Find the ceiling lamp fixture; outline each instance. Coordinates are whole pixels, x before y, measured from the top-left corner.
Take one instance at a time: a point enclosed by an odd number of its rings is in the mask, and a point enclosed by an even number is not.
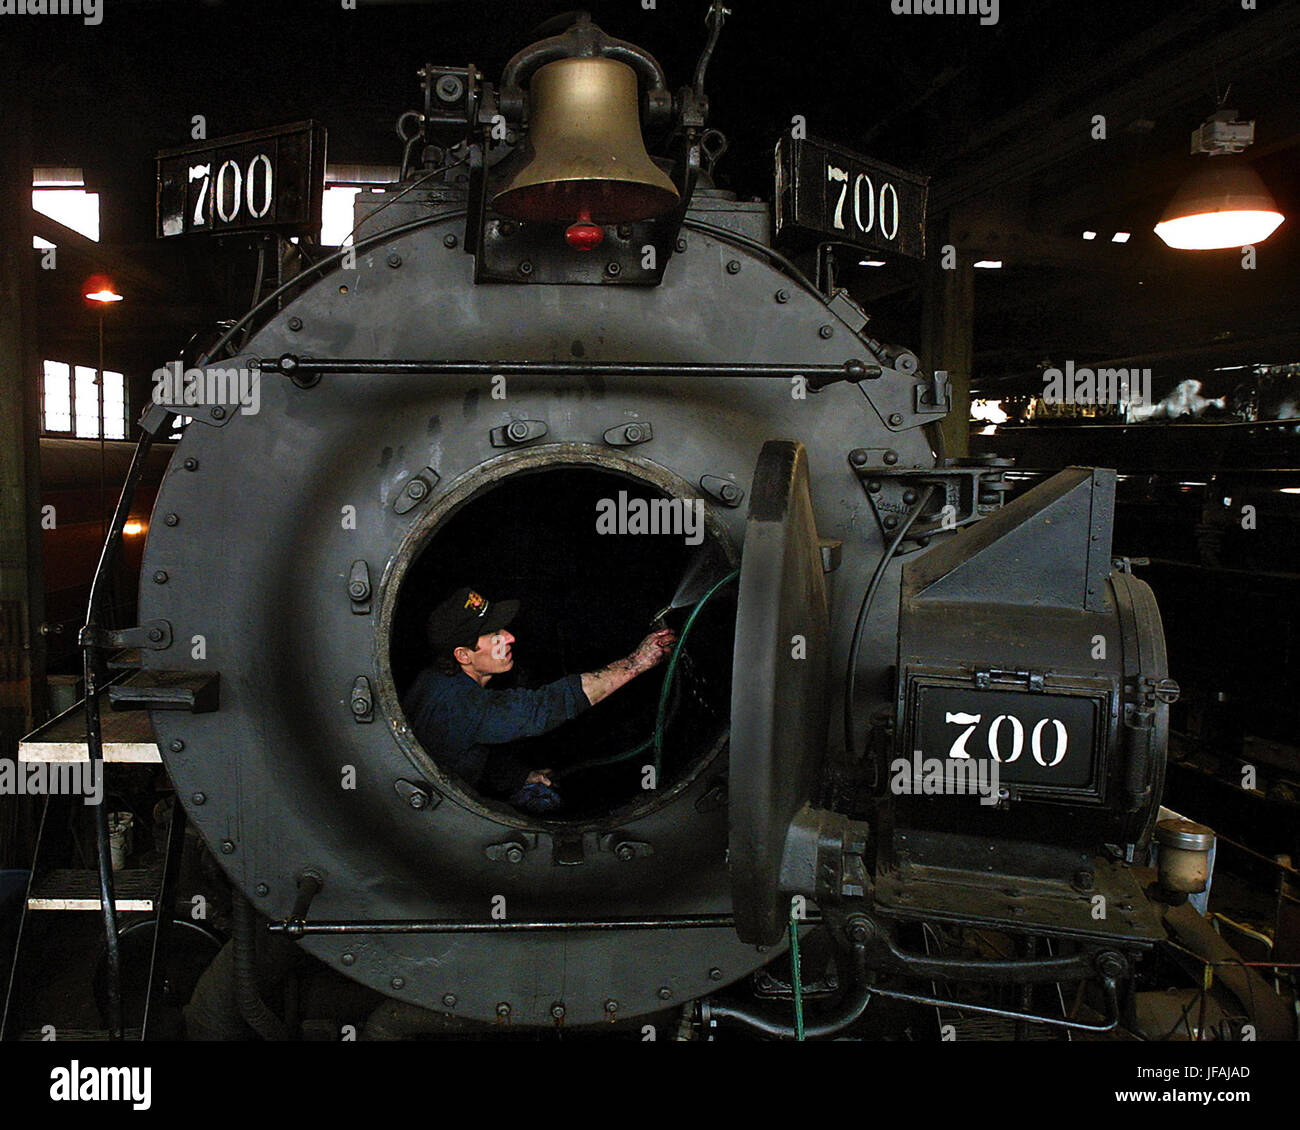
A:
[[[1170,248],[1191,250],[1236,248],[1263,242],[1285,219],[1259,175],[1239,155],[1254,141],[1254,121],[1238,122],[1234,110],[1221,110],[1212,115],[1191,136],[1191,154],[1207,154],[1209,159],[1182,184],[1154,231]]]

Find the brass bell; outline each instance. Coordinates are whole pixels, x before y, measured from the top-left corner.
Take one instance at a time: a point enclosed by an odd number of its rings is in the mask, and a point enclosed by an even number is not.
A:
[[[601,57],[563,58],[539,68],[530,82],[530,127],[522,147],[506,162],[513,168],[493,198],[493,207],[502,214],[525,221],[564,222],[579,220],[600,225],[649,219],[673,208],[679,195],[668,176],[649,159],[640,130],[636,73],[624,63]]]

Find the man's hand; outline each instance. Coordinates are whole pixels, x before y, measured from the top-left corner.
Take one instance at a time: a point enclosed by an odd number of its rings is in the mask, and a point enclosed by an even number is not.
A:
[[[547,769],[530,771],[525,781],[525,785],[532,784],[542,784],[546,786],[552,786],[552,781],[549,775],[553,770]]]
[[[672,629],[666,628],[651,633],[640,643],[629,658],[640,673],[650,670],[668,657],[677,638],[676,634]]]

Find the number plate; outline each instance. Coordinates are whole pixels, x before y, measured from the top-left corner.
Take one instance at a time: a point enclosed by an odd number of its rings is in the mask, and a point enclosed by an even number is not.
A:
[[[777,147],[777,191],[776,228],[778,237],[790,231],[879,251],[892,252],[919,259],[925,256],[925,215],[928,190],[928,179],[816,139],[795,139],[783,135]]]
[[[1097,726],[1101,705],[1095,698],[1008,691],[978,690],[959,687],[918,686],[914,733],[922,757],[945,761],[964,758],[999,761],[999,779],[1010,783],[1050,787],[1087,787],[1093,784]]]
[[[157,236],[273,230],[286,234],[313,235],[320,231],[326,140],[325,128],[312,121],[225,137],[181,148],[161,151],[157,156]]]

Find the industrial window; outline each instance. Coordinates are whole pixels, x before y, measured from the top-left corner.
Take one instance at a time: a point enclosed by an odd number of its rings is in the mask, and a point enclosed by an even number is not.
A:
[[[127,428],[127,403],[124,374],[106,369],[103,373],[102,397],[96,368],[47,360],[44,364],[41,394],[41,423],[43,434],[99,439],[102,425],[103,437],[107,439],[125,439]]]
[[[95,241],[100,239],[100,198],[98,193],[86,192],[80,169],[39,168],[34,171],[32,201],[34,210]],[[55,246],[46,240],[33,236],[33,246],[39,249]]]

